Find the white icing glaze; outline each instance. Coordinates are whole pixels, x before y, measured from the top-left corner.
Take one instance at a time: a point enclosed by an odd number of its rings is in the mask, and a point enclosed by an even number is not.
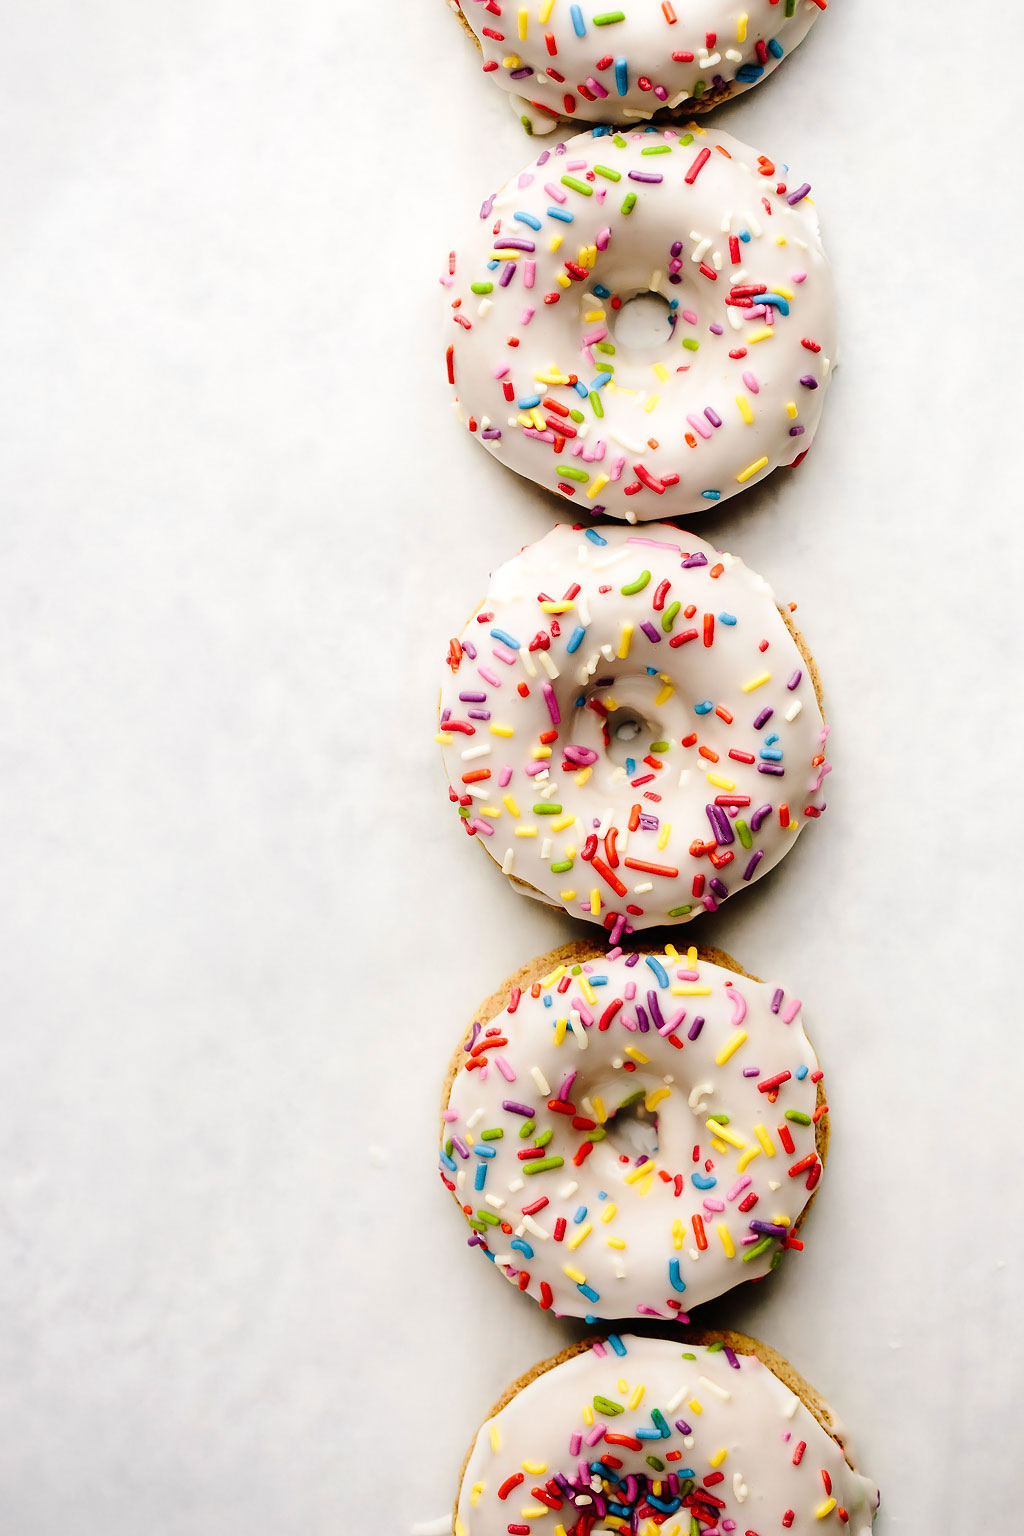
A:
[[[453,304],[448,371],[456,390],[457,416],[498,461],[577,505],[582,516],[603,512],[633,522],[702,512],[804,455],[817,428],[835,351],[834,291],[807,187],[733,137],[695,127],[611,134],[595,129],[543,153],[485,204],[443,279]],[[658,294],[667,306],[663,338],[638,348],[615,329],[620,306],[642,293]]]
[[[699,1509],[702,1536],[768,1536],[787,1529],[794,1536],[844,1531],[853,1536],[868,1536],[879,1500],[877,1485],[848,1466],[841,1447],[792,1390],[753,1354],[629,1335],[600,1342],[532,1380],[478,1430],[463,1477],[454,1527],[456,1536],[553,1536],[560,1530],[571,1536],[631,1529],[613,1509],[646,1510],[635,1527],[641,1536],[684,1536]]]
[[[638,534],[618,525],[580,531],[563,524],[494,572],[482,608],[453,645],[442,688],[439,740],[454,800],[465,823],[519,889],[611,928],[613,933],[693,918],[759,878],[788,851],[802,827],[824,809],[825,729],[810,675],[766,582],[736,559],[673,527],[653,524]]]
[[[562,0],[535,0],[528,6],[516,0],[464,0],[458,5],[481,45],[485,73],[511,95],[528,131],[546,133],[557,127],[559,118],[629,125],[644,121],[660,110],[703,106],[746,90],[764,78],[802,41],[827,0],[743,0],[739,5],[722,0],[676,0],[666,8],[657,0],[623,0],[621,6]],[[595,23],[595,17],[619,19]]]
[[[800,1002],[779,989],[699,959],[694,949],[688,955],[618,956],[556,967],[528,992],[512,991],[508,1005],[485,1029],[474,1025],[451,1091],[442,1131],[441,1172],[476,1234],[470,1239],[506,1278],[557,1314],[591,1318],[651,1316],[671,1319],[776,1266],[822,1174],[816,1144],[818,1063],[799,1020]]]

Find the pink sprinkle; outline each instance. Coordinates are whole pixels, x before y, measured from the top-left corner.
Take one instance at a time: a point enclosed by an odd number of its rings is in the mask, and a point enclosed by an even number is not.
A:
[[[513,775],[513,769],[511,765],[503,765],[499,771],[498,780],[499,787],[504,788],[509,784]]]
[[[745,1175],[737,1181],[727,1193],[726,1197],[728,1201],[732,1201],[745,1189],[751,1184],[752,1180],[749,1175]]]
[[[595,242],[597,249],[602,251],[606,249],[610,241],[611,235],[611,229],[606,227],[599,232]]]
[[[544,187],[545,192],[559,203],[564,204],[567,200],[567,194],[560,188],[551,183],[546,183]]]
[[[524,262],[524,286],[528,289],[532,289],[535,281],[536,263],[534,259],[526,259]]]
[[[552,723],[557,726],[561,723],[561,716],[554,690],[549,682],[543,681],[542,690]]]
[[[782,1014],[784,1024],[790,1024],[800,1010],[802,1005],[801,1000],[795,999]]]
[[[483,666],[477,666],[478,674],[494,687],[497,688],[501,686],[501,681],[499,677],[488,668]]]
[[[807,279],[807,273],[805,269],[799,269],[791,274],[792,280],[794,283],[801,284]]]
[[[516,1079],[516,1074],[505,1056],[499,1056],[492,1059],[494,1064],[508,1082],[514,1082]]]
[[[747,370],[742,373],[742,380],[746,387],[755,395],[759,393],[759,385],[757,379],[751,371]]]

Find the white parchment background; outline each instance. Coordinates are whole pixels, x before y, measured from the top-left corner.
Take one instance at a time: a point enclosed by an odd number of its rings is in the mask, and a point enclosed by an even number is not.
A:
[[[452,425],[443,380],[440,268],[456,230],[530,149],[442,1],[1,0],[0,26],[0,1530],[7,1536],[390,1536],[446,1509],[468,1438],[505,1381],[573,1335],[485,1270],[434,1174],[435,1096],[456,1032],[502,975],[572,927],[507,890],[454,826],[431,736],[437,666],[493,564],[551,525],[552,504],[492,463]],[[768,1338],[833,1400],[883,1491],[884,1536],[1015,1530],[1019,1519],[1022,1056],[1019,999],[1021,456],[1017,267],[1022,230],[1013,37],[1001,5],[835,3],[779,75],[716,119],[813,182],[842,296],[843,362],[810,460],[699,525],[793,597],[825,678],[836,760],[828,816],[758,891],[688,931],[798,991],[830,1078],[835,1127],[828,1175],[801,1254],[773,1282],[731,1297],[711,1314]]]

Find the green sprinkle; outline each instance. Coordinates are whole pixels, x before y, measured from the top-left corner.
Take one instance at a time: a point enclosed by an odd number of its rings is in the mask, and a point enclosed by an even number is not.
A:
[[[781,1264],[783,1257],[783,1250],[777,1249],[770,1260],[769,1267],[770,1271],[775,1270]]]
[[[811,1117],[805,1113],[797,1110],[786,1110],[784,1118],[795,1123],[806,1126],[812,1123]]]
[[[599,418],[604,418],[603,405],[601,401],[600,394],[596,391],[592,391],[589,396],[589,401],[595,416]]]
[[[574,860],[570,859],[554,863],[550,867],[552,873],[560,874],[568,872],[573,868]]]
[[[619,134],[612,135],[612,141],[618,148],[622,148],[626,147],[626,140]]]
[[[594,350],[606,355],[614,355],[616,351],[614,344],[609,342],[604,342],[595,343]]]
[[[533,1175],[543,1171],[559,1168],[564,1166],[563,1158],[555,1156],[545,1158],[530,1160],[524,1163],[522,1171],[526,1175]]]
[[[471,807],[459,807],[459,815],[468,819],[471,814]]]
[[[598,1127],[587,1133],[589,1139],[595,1143],[606,1139],[606,1131],[602,1128]]]
[[[576,481],[580,483],[586,483],[590,477],[588,473],[572,466],[560,465],[556,467],[556,472],[562,477]]]
[[[494,285],[489,282],[476,282],[471,285],[471,291],[475,294],[487,294],[492,292]]]
[[[748,849],[752,847],[753,839],[748,825],[742,818],[738,818],[735,824],[736,830],[738,831],[741,843],[744,848]]]
[[[688,146],[694,142],[694,135],[691,133],[685,133],[679,141],[682,147]]]
[[[639,1102],[645,1098],[646,1089],[638,1089],[620,1101],[616,1111],[619,1111]]]
[[[719,1113],[713,1116],[709,1116],[706,1123],[710,1126],[720,1125],[724,1126],[730,1124],[730,1117],[723,1113]]]
[[[791,18],[795,13],[796,0],[786,0],[786,5],[785,14],[787,18]]]
[[[724,1348],[724,1340],[717,1340],[708,1346],[707,1345],[708,1352],[721,1352]]]
[[[634,595],[644,589],[650,581],[651,575],[650,570],[644,570],[634,581],[625,585],[621,589],[622,595]]]
[[[673,918],[685,916],[689,915],[692,910],[692,904],[690,904],[669,910],[668,916]]]
[[[519,1135],[520,1139],[529,1139],[536,1127],[536,1121],[532,1118],[525,1121],[520,1128]]]
[[[626,15],[621,11],[612,11],[596,15],[592,18],[594,26],[604,26],[624,21]]]
[[[685,1360],[691,1361],[691,1362],[696,1360],[696,1356],[692,1352],[688,1352],[684,1351],[681,1357]]]
[[[645,1459],[647,1463],[656,1471],[660,1473],[665,1470],[665,1463],[653,1455],[649,1455]]]
[[[695,85],[692,93],[694,98],[698,98],[705,93],[707,86],[706,81],[698,81]]]
[[[667,1438],[670,1433],[668,1424],[664,1416],[660,1410],[656,1408],[651,1411],[652,1420],[656,1426],[662,1433],[663,1437]]]
[[[491,1212],[483,1210],[477,1210],[475,1214],[476,1220],[491,1226],[500,1226],[500,1219]]]
[[[487,1231],[486,1225],[482,1222],[471,1218],[467,1218],[467,1222],[471,1229],[481,1234]]]
[[[570,410],[570,418],[577,424],[581,423],[585,420],[584,413],[579,410]]]
[[[637,195],[633,192],[629,192],[624,200],[621,210],[623,215],[629,215],[636,203],[637,199]]]
[[[524,115],[519,119],[525,132],[528,136],[533,136],[534,130],[533,125],[529,117]]]
[[[670,750],[671,744],[667,741],[658,741],[651,743],[650,750],[653,753],[664,753]]]
[[[679,601],[674,601],[665,612],[662,618],[662,628],[665,633],[670,633],[676,617],[680,611],[681,605]]]
[[[536,1137],[536,1145],[540,1147],[546,1146],[552,1138],[553,1134],[552,1128],[548,1126],[541,1134]]]
[[[747,1262],[761,1255],[771,1247],[774,1240],[771,1236],[765,1236],[762,1240],[746,1251],[742,1257],[742,1262]]]
[[[642,149],[641,153],[645,156],[654,155],[671,152],[671,146],[666,144]]]
[[[546,802],[534,804],[533,811],[535,815],[557,815],[562,812],[562,808],[561,804]]]
[[[606,167],[602,165],[595,165],[593,168],[595,173],[614,182],[619,182],[622,178],[622,174],[612,168]]]
[[[584,195],[589,197],[593,195],[593,190],[592,186],[569,175],[563,175],[560,179],[562,184]]]
[[[613,1417],[621,1414],[625,1411],[622,1406],[600,1395],[593,1398],[593,1406],[600,1413],[605,1416]]]
[[[699,348],[699,343],[696,339],[687,337],[683,339],[682,344],[685,349],[696,352]]]
[[[503,1139],[504,1131],[502,1127],[495,1127],[486,1129],[480,1133],[481,1140],[488,1141]]]

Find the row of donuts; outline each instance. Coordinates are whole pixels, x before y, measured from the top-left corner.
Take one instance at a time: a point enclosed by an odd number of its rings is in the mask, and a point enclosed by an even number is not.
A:
[[[600,125],[554,145],[482,204],[477,224],[442,275],[453,323],[445,361],[456,416],[496,459],[570,503],[575,517],[494,571],[485,597],[447,653],[436,731],[457,816],[515,889],[602,929],[603,945],[575,940],[529,962],[485,1001],[458,1043],[443,1090],[439,1172],[469,1226],[468,1246],[540,1308],[602,1327],[619,1318],[660,1320],[669,1338],[605,1334],[565,1349],[515,1381],[487,1416],[464,1462],[450,1525],[455,1536],[719,1535],[843,1526],[866,1534],[879,1504],[877,1487],[855,1471],[846,1435],[826,1404],[775,1351],[741,1334],[690,1328],[688,1310],[775,1269],[793,1248],[826,1166],[829,1120],[822,1075],[796,996],[750,975],[722,951],[665,944],[652,954],[633,936],[650,926],[688,922],[762,878],[824,809],[828,735],[817,668],[788,610],[743,562],[663,520],[699,513],[804,456],[817,426],[835,355],[835,297],[808,185],[728,135],[674,122],[671,108],[700,111],[764,77],[801,40],[826,0],[761,0],[741,13],[719,0],[602,11],[591,5],[452,0],[482,48],[485,71],[511,94],[528,132],[548,132],[573,115]],[[640,347],[617,322],[638,294],[657,295],[665,307],[665,334]]]

